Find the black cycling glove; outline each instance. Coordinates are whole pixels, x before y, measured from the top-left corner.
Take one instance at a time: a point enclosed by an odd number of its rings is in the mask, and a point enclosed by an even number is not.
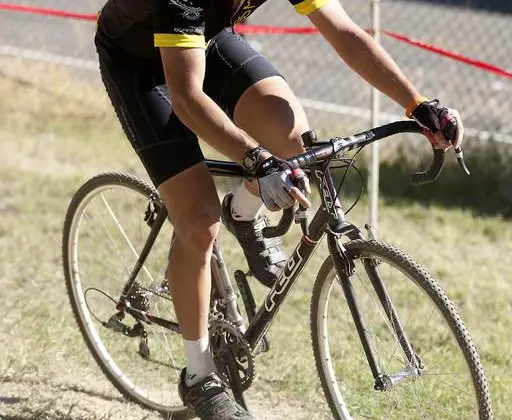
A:
[[[428,138],[434,146],[442,146],[447,147],[451,145],[457,146],[461,143],[463,135],[463,126],[459,114],[456,110],[441,106],[438,100],[436,99],[430,101],[423,101],[415,107],[409,116],[413,117],[419,124],[429,130],[434,135],[440,132],[448,144],[441,144],[426,132]]]

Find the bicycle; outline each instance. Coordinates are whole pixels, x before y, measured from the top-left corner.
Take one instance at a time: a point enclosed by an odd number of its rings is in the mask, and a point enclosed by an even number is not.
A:
[[[336,137],[326,142],[317,142],[312,131],[303,136],[307,152],[288,160],[293,166],[305,169],[320,192],[321,205],[310,222],[303,208],[285,210],[278,225],[265,228],[265,236],[280,236],[287,232],[294,219],[300,223],[303,235],[276,283],[258,308],[245,274],[238,269],[234,275],[247,317],[247,322],[239,311],[238,300],[219,246],[215,244],[212,260],[212,299],[209,331],[213,355],[220,375],[231,388],[237,401],[247,408],[244,393],[252,383],[256,356],[269,350],[267,333],[276,315],[320,241],[326,236],[329,253],[315,280],[310,308],[311,336],[316,367],[329,408],[335,419],[368,418],[493,418],[491,399],[483,367],[473,342],[454,306],[428,272],[400,249],[376,240],[369,226],[367,240],[359,228],[347,221],[339,200],[339,191],[331,173],[332,163],[342,161],[347,169],[353,166],[353,159],[346,158],[346,152],[398,133],[419,133],[423,129],[413,121],[400,121],[375,128],[346,138]],[[106,172],[91,179],[81,186],[70,203],[64,224],[63,259],[67,289],[75,317],[87,346],[105,375],[126,398],[175,419],[194,417],[171,391],[170,382],[178,380],[180,369],[186,365],[167,283],[152,273],[165,267],[166,255],[158,252],[168,245],[169,235],[159,235],[164,224],[170,225],[165,207],[153,187],[131,175]],[[411,182],[419,184],[435,181],[443,167],[446,152],[434,149],[434,158],[429,169],[412,175]],[[213,176],[246,177],[243,168],[234,162],[206,161]],[[467,173],[461,149],[456,149],[457,159]],[[121,262],[103,261],[106,256],[119,256]]]

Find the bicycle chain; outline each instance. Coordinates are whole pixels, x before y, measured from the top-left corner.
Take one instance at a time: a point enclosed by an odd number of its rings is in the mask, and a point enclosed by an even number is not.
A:
[[[231,387],[229,370],[226,364],[226,359],[235,359],[238,374],[242,391],[248,390],[254,378],[254,358],[249,344],[245,339],[240,331],[230,322],[220,317],[213,317],[216,318],[210,321],[209,333],[211,350],[219,374],[225,383]]]

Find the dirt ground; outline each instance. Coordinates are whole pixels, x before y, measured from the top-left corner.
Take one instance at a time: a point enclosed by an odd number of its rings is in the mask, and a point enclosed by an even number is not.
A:
[[[157,413],[145,410],[134,404],[126,402],[104,378],[100,373],[91,368],[90,372],[70,373],[61,375],[57,378],[42,379],[37,377],[5,378],[0,381],[0,419],[5,420],[156,420],[164,418]],[[303,407],[299,401],[282,400],[257,391],[248,393],[251,410],[260,420],[295,419],[306,419],[319,418],[311,408]]]

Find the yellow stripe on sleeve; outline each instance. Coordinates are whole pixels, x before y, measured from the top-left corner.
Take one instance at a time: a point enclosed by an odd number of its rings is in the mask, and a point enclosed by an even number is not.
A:
[[[307,15],[317,10],[326,4],[330,2],[330,0],[304,0],[294,6],[296,10],[299,14],[306,15]]]
[[[98,10],[96,14],[96,30],[98,29],[99,21],[101,13],[103,9],[104,8],[102,8]]]
[[[173,47],[196,48],[206,48],[206,44],[205,39],[203,35],[187,34],[154,34],[154,47]]]

